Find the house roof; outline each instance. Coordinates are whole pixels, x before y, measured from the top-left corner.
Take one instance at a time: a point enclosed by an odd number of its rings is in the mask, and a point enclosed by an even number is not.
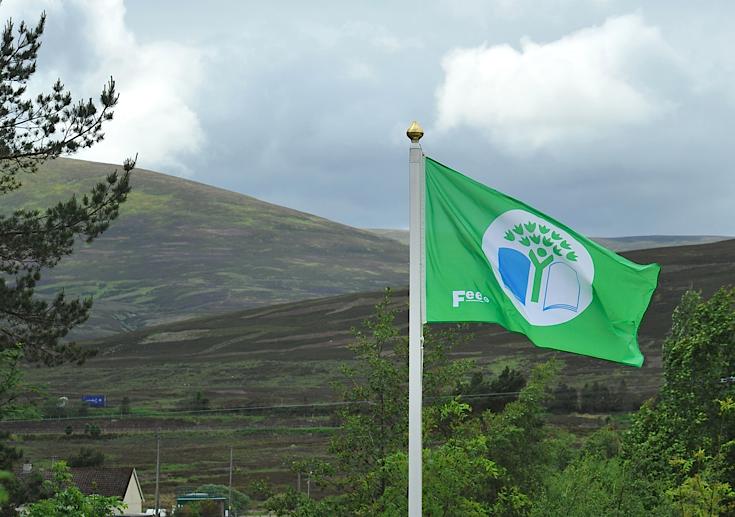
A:
[[[74,484],[85,494],[96,494],[104,496],[124,498],[131,478],[134,472],[134,467],[109,468],[99,467],[70,468]]]

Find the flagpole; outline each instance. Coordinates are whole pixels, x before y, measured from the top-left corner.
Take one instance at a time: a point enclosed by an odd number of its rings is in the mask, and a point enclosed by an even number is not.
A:
[[[424,133],[420,125],[415,120],[408,129],[407,134],[411,141],[409,156],[410,196],[410,217],[409,221],[410,243],[409,323],[409,353],[408,462],[409,466],[408,487],[408,517],[421,517],[422,513],[422,396],[423,342],[423,293],[424,289],[423,266],[423,207],[425,170],[423,153],[419,141]]]

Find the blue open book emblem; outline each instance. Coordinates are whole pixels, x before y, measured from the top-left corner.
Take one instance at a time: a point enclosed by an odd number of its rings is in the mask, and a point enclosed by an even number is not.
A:
[[[500,274],[504,284],[510,291],[521,303],[525,305],[526,301],[531,263],[528,257],[524,254],[514,249],[503,247],[498,250],[498,261]]]

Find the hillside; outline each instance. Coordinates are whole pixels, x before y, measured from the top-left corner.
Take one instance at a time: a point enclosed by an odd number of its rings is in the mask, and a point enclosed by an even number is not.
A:
[[[358,291],[380,289],[387,285],[401,285],[407,281],[408,249],[392,240],[308,214],[267,203],[251,197],[159,173],[138,169],[133,172],[133,192],[122,208],[120,217],[103,236],[91,245],[80,244],[78,251],[45,277],[42,291],[64,288],[69,293],[94,296],[95,304],[91,319],[76,332],[78,336],[99,336],[199,315]],[[48,163],[35,175],[22,177],[23,188],[3,198],[1,210],[5,214],[18,207],[46,207],[75,193],[82,193],[112,170],[115,166],[68,159],[60,159]]]
[[[617,251],[625,251],[649,249],[661,247],[667,247],[691,245],[711,243],[729,239],[732,237],[721,236],[699,235],[652,235],[646,236],[606,237],[593,237],[592,239],[610,249]],[[381,229],[371,228],[367,230],[380,236],[393,239],[403,244],[408,245],[409,241],[409,231],[400,229]]]
[[[290,303],[194,319],[118,335],[88,343],[100,350],[100,355],[81,367],[35,368],[26,371],[28,381],[46,385],[48,397],[69,396],[72,414],[82,394],[106,394],[110,407],[83,418],[4,422],[0,428],[14,433],[13,445],[22,447],[32,462],[48,466],[51,456],[66,458],[78,452],[80,446],[103,448],[110,465],[137,466],[146,495],[153,495],[156,429],[162,430],[162,491],[170,493],[185,480],[189,483],[227,483],[228,449],[234,445],[235,465],[234,486],[247,491],[254,480],[266,480],[284,489],[295,482],[291,461],[326,457],[330,437],[335,430],[331,413],[335,396],[331,383],[341,378],[340,367],[353,356],[346,346],[351,340],[351,330],[369,316],[383,293],[371,292]],[[555,355],[565,361],[564,381],[578,387],[595,379],[612,386],[625,378],[631,400],[638,402],[653,394],[661,381],[661,341],[669,329],[672,311],[684,291],[692,286],[708,295],[721,286],[735,282],[735,239],[711,244],[627,252],[626,256],[641,263],[658,262],[663,265],[660,286],[639,332],[646,362],[642,369],[532,347],[525,338],[491,325],[474,325],[469,329],[475,337],[455,353],[455,357],[469,357],[496,373],[507,364],[526,370],[533,364]],[[561,423],[583,434],[605,424],[605,415],[569,415]],[[181,413],[181,403],[200,390],[211,403],[212,411]],[[81,434],[86,424],[92,422],[100,426],[106,439],[100,443]],[[394,298],[404,330],[406,326],[406,290],[401,290]],[[134,414],[123,418],[118,413],[122,397],[128,397]],[[73,436],[65,436],[66,427],[73,429]]]
[[[157,372],[174,365],[186,374],[188,385],[202,387],[223,403],[270,403],[276,401],[327,400],[332,395],[324,379],[338,374],[334,364],[352,358],[346,346],[351,341],[351,328],[358,327],[372,312],[383,293],[372,292],[305,301],[194,319],[118,335],[88,343],[101,352],[84,366],[85,378],[71,381],[69,369],[40,370],[38,376],[71,398],[85,392],[104,389],[114,396],[119,389],[128,389],[113,381],[126,370],[140,382],[138,400],[151,402],[152,407],[161,407],[162,394],[152,390]],[[735,283],[735,239],[709,244],[627,252],[625,256],[639,263],[659,262],[662,266],[660,284],[640,329],[640,341],[646,360],[644,367],[637,369],[593,359],[536,348],[520,335],[507,332],[495,325],[471,325],[470,330],[475,337],[456,352],[459,356],[476,358],[480,363],[529,365],[557,354],[567,363],[566,374],[571,382],[580,383],[590,377],[624,376],[633,379],[634,384],[649,391],[658,384],[661,361],[660,344],[670,326],[671,315],[682,294],[689,288],[701,289],[706,296],[721,286]],[[406,329],[407,323],[407,291],[399,290],[393,300],[401,309],[399,320]],[[274,384],[273,375],[290,379],[285,385]],[[307,384],[298,390],[291,390],[292,383],[301,383],[300,378]]]

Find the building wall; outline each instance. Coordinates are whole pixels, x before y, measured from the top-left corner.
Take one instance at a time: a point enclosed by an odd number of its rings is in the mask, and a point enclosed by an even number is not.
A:
[[[128,507],[121,513],[126,514],[138,514],[143,513],[143,502],[137,485],[135,473],[131,477],[123,501]]]

